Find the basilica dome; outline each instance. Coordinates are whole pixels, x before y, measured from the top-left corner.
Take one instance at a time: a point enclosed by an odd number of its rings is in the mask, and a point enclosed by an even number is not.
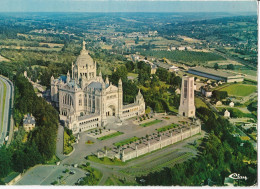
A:
[[[76,65],[79,67],[86,68],[84,67],[94,66],[94,62],[93,60],[86,49],[85,48],[85,43],[83,43],[83,47],[81,51],[79,56],[78,57],[76,61]]]

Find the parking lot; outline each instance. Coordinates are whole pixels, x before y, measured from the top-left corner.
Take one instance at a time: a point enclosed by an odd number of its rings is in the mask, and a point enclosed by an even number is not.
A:
[[[50,184],[56,181],[60,184],[65,185],[75,185],[76,182],[82,177],[87,176],[85,175],[85,171],[81,170],[81,169],[70,166],[58,165],[60,166],[54,165],[40,165],[31,169],[25,173],[21,180],[16,183],[16,185],[52,185]],[[70,170],[66,173],[65,171],[66,169]],[[71,174],[74,170],[75,174]]]

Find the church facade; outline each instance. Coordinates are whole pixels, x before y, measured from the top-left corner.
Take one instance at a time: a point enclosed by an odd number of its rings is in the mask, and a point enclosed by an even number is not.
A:
[[[85,42],[83,42],[83,47],[74,65],[72,62],[72,73],[71,76],[68,70],[67,76],[62,76],[56,79],[52,75],[51,80],[51,99],[55,106],[59,108],[60,119],[65,121],[65,126],[72,130],[73,133],[77,133],[107,125],[107,117],[114,116],[121,120],[127,119],[136,116],[141,115],[145,113],[145,104],[143,96],[139,90],[134,102],[133,104],[123,105],[123,88],[121,79],[119,79],[118,86],[112,85],[107,76],[105,81],[103,80],[101,72],[96,76],[96,62],[91,57],[85,47]]]

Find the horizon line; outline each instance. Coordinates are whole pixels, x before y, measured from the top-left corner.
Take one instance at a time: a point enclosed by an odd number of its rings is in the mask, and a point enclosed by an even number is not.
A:
[[[24,12],[20,11],[0,11],[0,13],[257,13],[257,11],[237,11],[231,12],[223,11],[203,11],[199,12],[195,11],[181,11],[167,12],[157,11],[159,12],[147,11],[142,12],[140,11],[132,11],[130,12],[126,11],[122,12],[114,11],[101,11],[96,12],[92,11],[88,12],[87,10],[87,12],[67,11],[59,11],[55,12],[49,11],[39,11],[41,12],[27,11]]]

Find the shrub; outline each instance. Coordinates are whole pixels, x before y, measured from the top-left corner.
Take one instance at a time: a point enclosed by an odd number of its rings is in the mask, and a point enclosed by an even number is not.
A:
[[[56,181],[55,181],[51,183],[51,185],[55,185],[59,183]]]

